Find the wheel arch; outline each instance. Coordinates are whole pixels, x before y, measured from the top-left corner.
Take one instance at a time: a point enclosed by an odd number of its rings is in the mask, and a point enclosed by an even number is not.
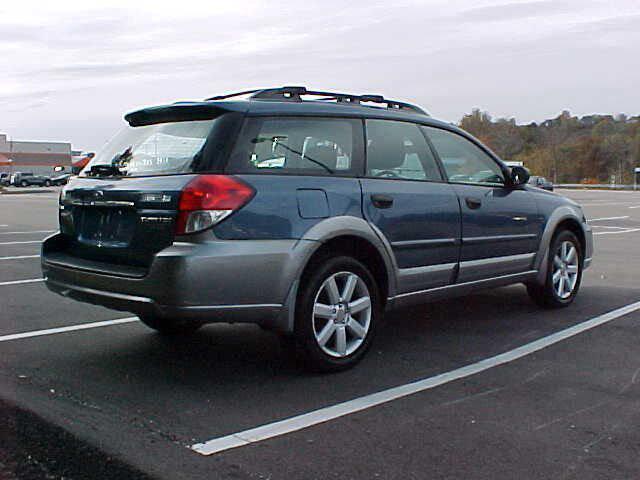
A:
[[[296,299],[300,282],[305,274],[323,257],[337,253],[351,256],[357,259],[367,266],[376,280],[381,291],[381,296],[386,305],[387,298],[396,294],[396,276],[397,268],[391,252],[391,247],[383,236],[379,235],[363,218],[343,216],[328,219],[317,224],[306,232],[300,244],[303,251],[298,254],[298,260],[293,282],[286,299],[283,313],[287,317],[279,319],[280,330],[287,332],[293,332]]]
[[[583,260],[587,252],[587,240],[583,225],[583,219],[577,210],[570,206],[564,206],[555,210],[547,222],[546,226],[542,234],[539,247],[534,264],[538,272],[536,280],[539,285],[544,284],[547,272],[547,262],[543,261],[547,258],[552,239],[561,230],[568,230],[575,234],[580,244]]]

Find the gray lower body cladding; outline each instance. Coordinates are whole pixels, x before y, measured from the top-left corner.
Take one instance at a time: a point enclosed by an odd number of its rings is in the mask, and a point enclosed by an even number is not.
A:
[[[43,242],[42,269],[49,289],[62,295],[82,301],[137,314],[151,314],[169,318],[190,319],[201,322],[239,322],[258,323],[273,328],[286,330],[288,321],[286,299],[303,263],[303,258],[316,242],[300,240],[211,241],[200,243],[178,242],[156,254],[150,267],[142,272],[134,269],[78,260],[71,255],[55,251],[56,239],[56,234]]]

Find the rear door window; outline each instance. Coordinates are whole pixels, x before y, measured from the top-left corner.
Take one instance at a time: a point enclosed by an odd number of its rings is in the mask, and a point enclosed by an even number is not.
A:
[[[362,126],[360,120],[336,118],[264,117],[249,117],[245,123],[230,159],[227,170],[233,173],[265,173],[327,175],[358,175],[362,164],[361,141]]]
[[[430,181],[441,181],[442,177],[433,154],[418,126],[412,123],[384,120],[366,120],[367,160],[366,176],[380,178],[402,179]]]

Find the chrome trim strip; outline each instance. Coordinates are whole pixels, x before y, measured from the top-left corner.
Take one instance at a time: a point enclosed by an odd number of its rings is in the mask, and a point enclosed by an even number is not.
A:
[[[458,244],[458,240],[454,238],[445,238],[443,239],[431,239],[419,240],[399,241],[391,243],[392,247],[401,248],[409,248],[423,246],[437,247],[440,246],[454,245]]]
[[[519,234],[515,235],[503,235],[493,236],[471,237],[463,238],[462,241],[463,244],[476,244],[492,242],[497,242],[517,240],[532,239],[538,238],[536,234]]]
[[[469,282],[454,284],[417,291],[400,294],[394,297],[390,297],[389,300],[392,300],[404,297],[409,296],[432,292],[453,289],[460,287],[491,282],[491,281],[523,276],[529,274],[536,274],[538,270],[529,270],[527,271],[511,274],[495,277],[478,280]]]
[[[399,275],[401,276],[418,275],[423,274],[434,273],[448,270],[452,270],[458,263],[446,263],[444,264],[438,264],[426,266],[413,267],[401,269],[399,269]]]
[[[79,200],[73,200],[70,202],[72,205],[83,206],[126,206],[130,207],[135,206],[135,202],[127,201],[103,200],[91,200],[87,201]]]
[[[283,304],[233,304],[229,305],[208,305],[186,306],[178,306],[184,310],[191,310],[195,311],[200,310],[230,310],[235,309],[258,308],[279,308],[283,307]]]
[[[481,266],[485,266],[495,264],[509,263],[509,262],[522,260],[533,259],[537,253],[535,252],[530,253],[488,258],[460,262],[461,268],[465,268]]]

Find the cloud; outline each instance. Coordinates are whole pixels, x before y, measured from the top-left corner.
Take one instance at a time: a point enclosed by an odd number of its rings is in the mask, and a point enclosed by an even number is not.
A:
[[[640,34],[640,14],[636,15],[629,15],[610,17],[594,20],[579,24],[574,27],[574,30],[581,31],[587,33],[601,33],[605,32],[609,33],[624,34],[631,33],[636,34]]]
[[[458,16],[462,19],[467,21],[484,22],[489,22],[510,21],[535,17],[563,14],[571,11],[571,5],[565,2],[554,0],[537,0],[533,1],[510,3],[506,3],[474,8],[461,12]]]
[[[476,0],[407,0],[400,2],[353,0],[310,0],[306,2],[184,0],[178,5],[146,0],[128,3],[124,0],[100,1],[60,0],[54,4],[42,1],[36,9],[33,0],[22,0],[9,11],[0,6],[0,53],[4,61],[0,74],[0,116],[5,131],[23,138],[56,135],[72,139],[79,147],[94,148],[110,135],[126,110],[186,98],[200,98],[245,88],[297,83],[312,87],[378,93],[423,104],[443,119],[454,121],[476,104],[524,120],[540,120],[565,108],[640,112],[640,97],[627,83],[640,80],[640,72],[629,67],[630,52],[640,30],[640,6],[636,0],[617,0],[614,17],[608,4],[589,0],[540,1]],[[614,95],[609,93],[616,81],[621,87]]]

